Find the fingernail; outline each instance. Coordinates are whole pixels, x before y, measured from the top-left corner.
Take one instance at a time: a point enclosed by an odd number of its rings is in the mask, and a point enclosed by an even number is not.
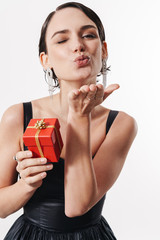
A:
[[[119,88],[121,86],[117,84],[115,87],[115,89]]]
[[[45,178],[47,174],[46,172],[43,172],[41,175],[42,178]]]
[[[27,152],[27,156],[30,157],[32,156],[32,152],[28,151],[30,152]]]
[[[47,169],[52,169],[53,167],[53,165],[47,165]]]
[[[46,158],[41,158],[40,161],[42,162],[46,162]]]

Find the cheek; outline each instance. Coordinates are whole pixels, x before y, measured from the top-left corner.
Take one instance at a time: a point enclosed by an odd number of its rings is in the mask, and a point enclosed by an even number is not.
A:
[[[102,47],[100,42],[98,40],[95,44],[94,41],[91,45],[90,43],[89,50],[90,52],[97,62],[102,59]]]
[[[48,54],[51,64],[55,65],[64,59],[65,59],[65,55],[63,50],[61,49],[52,49],[48,52],[50,53]]]
[[[97,59],[99,59],[101,62],[102,58],[102,49],[101,45],[99,47],[98,45],[96,49],[96,53]]]
[[[68,71],[68,67],[66,59],[66,56],[68,56],[68,54],[66,54],[65,50],[62,49],[64,48],[60,48],[56,49],[51,49],[49,52],[49,58],[51,66],[53,69],[56,75],[59,79],[64,78],[63,74],[64,75],[66,75]],[[63,72],[62,70],[63,68]]]
[[[97,72],[98,70],[98,73],[101,69],[102,65],[102,51],[100,46],[98,44],[97,49],[96,47],[93,55],[94,59],[93,58],[94,62],[94,66]]]
[[[50,53],[49,57],[51,66],[53,69],[55,73],[58,78],[62,78],[63,73],[67,74],[66,73],[66,72],[68,69],[68,67],[66,65],[66,53],[65,55],[63,50],[62,52],[62,49],[57,50],[59,51],[55,50],[54,50],[51,52]],[[63,72],[62,70],[63,68]]]

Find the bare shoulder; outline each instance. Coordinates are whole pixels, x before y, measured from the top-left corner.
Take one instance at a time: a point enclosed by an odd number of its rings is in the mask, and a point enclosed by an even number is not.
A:
[[[18,128],[22,123],[23,125],[23,107],[22,103],[18,103],[20,104],[16,104],[9,107],[4,113],[1,120],[1,125],[7,125],[7,127],[12,127],[12,129],[16,127],[15,126]]]
[[[137,132],[138,129],[136,120],[133,117],[126,113],[121,111],[120,110],[112,125],[110,130],[107,135],[106,139],[106,143],[112,146],[116,146],[116,149],[117,155],[126,156],[136,136]]]
[[[126,129],[126,131],[133,131],[136,135],[137,129],[138,129],[136,120],[130,115],[122,111],[118,111],[118,113],[111,127],[111,132],[113,131],[117,131],[119,128],[119,131]],[[99,106],[99,109],[98,107],[95,116],[96,114],[96,122],[99,118],[101,120],[99,121],[106,123],[106,117],[108,120],[109,114],[112,110],[104,107],[103,106]]]
[[[122,111],[119,111],[119,112],[114,122],[113,127],[114,130],[121,132],[123,131],[123,133],[125,132],[129,132],[134,134],[136,135],[138,128],[137,123],[135,119],[135,118],[128,114]]]
[[[53,111],[53,107],[52,106],[54,101],[54,105],[56,101],[55,100],[55,94],[53,97],[49,96],[38,99],[33,100],[32,103],[33,114],[33,118],[40,118],[45,116],[47,116],[45,117],[50,116],[51,108]]]
[[[0,146],[4,146],[5,142],[7,146],[7,142],[10,143],[12,142],[13,146],[14,145],[20,146],[21,138],[22,140],[23,130],[23,104],[21,103],[10,106],[6,111],[5,111],[2,117],[0,124]]]

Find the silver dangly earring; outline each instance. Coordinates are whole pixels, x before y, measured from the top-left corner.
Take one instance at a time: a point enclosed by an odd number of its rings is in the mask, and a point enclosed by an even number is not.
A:
[[[106,61],[104,58],[102,61],[102,69],[103,81],[103,85],[105,89],[107,82],[107,76],[106,78],[107,72],[107,66]]]
[[[54,91],[57,86],[57,82],[58,80],[53,78],[53,71],[49,68],[46,70],[44,70],[45,74],[45,79],[49,87],[48,88],[49,94],[52,95]]]

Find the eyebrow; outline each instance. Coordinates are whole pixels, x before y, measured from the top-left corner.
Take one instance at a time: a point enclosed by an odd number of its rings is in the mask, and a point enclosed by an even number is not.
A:
[[[86,30],[92,28],[97,30],[97,28],[93,25],[85,25],[81,27],[80,30]],[[55,35],[60,34],[64,34],[69,32],[69,30],[67,29],[63,29],[65,30],[61,30],[54,33],[51,38],[52,39]]]

